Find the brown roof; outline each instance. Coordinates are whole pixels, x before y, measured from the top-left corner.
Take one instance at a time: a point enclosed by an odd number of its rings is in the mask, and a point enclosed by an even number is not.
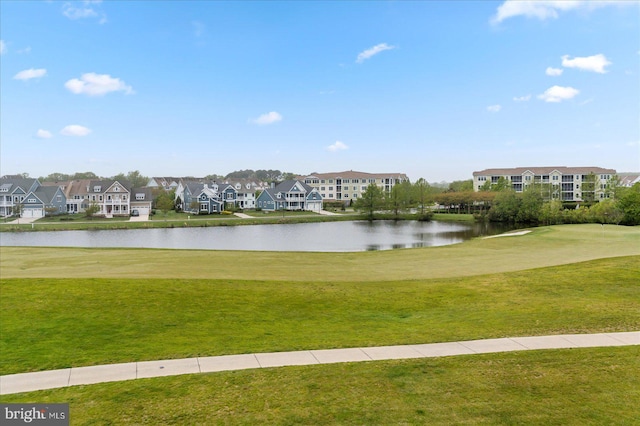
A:
[[[408,179],[405,173],[370,173],[355,171],[350,170],[350,171],[335,172],[329,173],[314,173],[304,176],[300,176],[296,178],[303,179],[311,176],[321,178],[335,178],[337,177],[350,179],[355,178],[377,178],[396,177],[400,177],[404,179]]]
[[[580,167],[550,166],[548,167],[527,167],[505,168],[500,168],[488,169],[473,172],[473,176],[489,176],[512,175],[520,175],[528,171],[532,172],[536,175],[544,175],[552,173],[553,171],[557,171],[563,174],[587,174],[591,173],[598,174],[614,174],[617,172],[613,169],[607,169],[599,167]]]

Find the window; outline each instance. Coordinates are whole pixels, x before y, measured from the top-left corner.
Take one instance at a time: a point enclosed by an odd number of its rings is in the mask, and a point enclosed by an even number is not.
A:
[[[349,179],[343,179],[342,181],[343,185],[345,183],[349,183],[350,182]]]
[[[333,179],[329,179],[329,182],[327,182],[331,184],[335,182],[334,181]]]
[[[57,202],[61,202],[62,201],[62,197],[63,196],[59,195],[57,197]]]
[[[329,191],[333,191],[334,189],[334,187],[330,186],[329,189]]]
[[[325,180],[326,179],[322,179],[320,182],[323,184],[326,183]]]
[[[101,192],[101,186],[94,186],[94,192]]]
[[[30,198],[26,201],[29,203],[36,203],[36,199],[34,198]]]
[[[552,178],[553,181],[558,181],[558,177],[557,175],[553,175]]]
[[[116,185],[114,188],[114,192],[119,192],[120,189],[119,186]]]
[[[143,193],[136,193],[135,198],[136,196],[136,200],[144,200],[145,198],[145,194]]]
[[[354,193],[353,196],[353,198],[357,198],[358,196],[358,194]]]

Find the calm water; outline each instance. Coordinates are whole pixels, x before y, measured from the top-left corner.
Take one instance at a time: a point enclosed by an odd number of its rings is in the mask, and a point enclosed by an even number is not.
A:
[[[458,243],[479,236],[496,234],[505,230],[492,224],[466,224],[445,222],[381,221],[374,222],[357,221],[298,224],[230,226],[222,227],[87,231],[65,231],[0,233],[0,246],[112,247],[195,249],[230,250],[343,252],[439,246]]]

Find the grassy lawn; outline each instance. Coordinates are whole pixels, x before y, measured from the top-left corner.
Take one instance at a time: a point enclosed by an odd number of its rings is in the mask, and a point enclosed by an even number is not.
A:
[[[326,282],[250,281],[199,279],[126,279],[122,278],[32,279],[2,279],[0,304],[2,338],[0,374],[118,362],[257,352],[423,343],[514,336],[639,330],[640,326],[639,256],[599,260],[536,270],[475,276],[414,281]]]
[[[3,279],[36,277],[59,278],[91,278],[95,277],[126,278],[168,278],[297,281],[308,282],[412,280],[468,276],[512,271],[574,263],[594,259],[619,256],[640,255],[640,227],[588,225],[564,225],[536,228],[529,234],[516,237],[477,239],[451,246],[358,253],[295,253],[182,250],[106,249],[0,247],[0,269]]]
[[[438,342],[510,336],[640,330],[640,227],[572,225],[537,228],[523,236],[473,240],[453,246],[361,253],[287,253],[122,249],[0,248],[0,374],[117,362],[242,353]],[[632,424],[637,418],[640,401],[640,346],[621,348],[578,349],[480,355],[434,359],[297,367],[151,379],[2,396],[1,401],[71,402],[72,424],[496,424]]]
[[[591,425],[615,424],[626,425],[637,424],[640,412],[640,347],[556,350],[363,363],[295,367],[161,378],[76,387],[0,397],[1,402],[69,402],[72,425],[108,424],[119,425],[135,424],[156,425],[211,424],[242,425],[273,424],[290,425],[297,424],[320,425],[349,424],[368,425],[412,424],[421,425],[480,424]]]

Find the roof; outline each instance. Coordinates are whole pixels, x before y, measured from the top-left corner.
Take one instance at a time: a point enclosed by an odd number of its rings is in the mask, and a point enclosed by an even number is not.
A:
[[[37,190],[32,192],[45,204],[50,204],[53,200],[60,187],[52,186],[40,186]]]
[[[536,175],[545,175],[557,171],[563,174],[587,174],[591,173],[598,174],[614,174],[617,172],[613,169],[607,169],[599,167],[588,166],[583,167],[551,166],[544,167],[526,167],[504,168],[496,168],[473,172],[473,176],[488,176],[492,175],[496,176],[503,175],[520,175],[528,171],[532,172]]]
[[[350,179],[363,178],[368,179],[385,178],[394,177],[404,179],[409,179],[405,173],[370,173],[350,170],[348,171],[325,173],[312,173],[306,176],[298,176],[299,179],[303,180],[308,177],[329,178],[334,178],[338,177],[346,179]]]
[[[0,188],[7,188],[4,192],[8,192],[10,193],[14,191],[19,187],[23,189],[26,194],[37,181],[38,180],[31,178],[27,178],[8,176],[0,178]]]

